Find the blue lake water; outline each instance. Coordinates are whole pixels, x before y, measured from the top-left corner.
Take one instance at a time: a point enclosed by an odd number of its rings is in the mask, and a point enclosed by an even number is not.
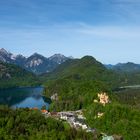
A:
[[[22,88],[18,88],[4,89],[0,89],[0,104],[8,105],[9,106],[15,108],[25,108],[27,107],[32,108],[36,107],[40,109],[41,109],[41,107],[45,105],[48,110],[48,108],[50,103],[50,99],[43,96],[42,95],[43,91],[43,87],[26,87]]]

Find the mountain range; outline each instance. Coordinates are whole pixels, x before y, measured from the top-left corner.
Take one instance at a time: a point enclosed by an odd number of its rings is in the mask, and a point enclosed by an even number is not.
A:
[[[36,74],[40,74],[49,72],[53,70],[60,64],[64,62],[69,59],[73,59],[71,57],[67,57],[61,54],[55,54],[52,56],[48,58],[44,57],[44,56],[37,53],[35,53],[32,55],[28,57],[26,57],[22,55],[18,54],[20,55],[11,54],[13,53],[7,51],[3,48],[1,48],[0,51],[0,61],[8,63],[15,64],[23,68]]]
[[[139,72],[140,70],[140,64],[137,64],[130,62],[126,63],[119,63],[115,65],[108,64],[110,65],[106,65],[105,64],[106,68],[114,70],[120,72]]]
[[[15,64],[25,69],[38,75],[41,74],[51,72],[58,66],[66,61],[66,60],[73,59],[73,57],[67,57],[61,54],[55,54],[52,56],[48,57],[48,58],[40,54],[36,53],[35,53],[28,57],[26,57],[20,54],[16,55],[12,53],[7,51],[3,48],[1,48],[0,51],[0,61],[12,64]],[[115,65],[110,64],[106,65],[103,65],[108,69],[109,69],[113,70],[117,72],[139,72],[140,70],[140,64],[137,64],[130,62],[126,63],[119,63]]]

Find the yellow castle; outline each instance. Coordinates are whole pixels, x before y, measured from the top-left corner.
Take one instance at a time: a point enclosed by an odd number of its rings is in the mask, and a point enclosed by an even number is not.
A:
[[[105,106],[105,104],[109,103],[109,97],[108,96],[105,92],[103,93],[98,94],[99,102]]]

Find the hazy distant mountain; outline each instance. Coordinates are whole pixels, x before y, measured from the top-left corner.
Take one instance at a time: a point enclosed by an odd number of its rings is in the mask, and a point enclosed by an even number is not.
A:
[[[126,63],[119,63],[115,65],[106,65],[107,68],[110,69],[117,71],[126,72],[136,72],[140,71],[140,64],[137,64],[130,62]]]
[[[115,65],[109,64],[105,64],[105,67],[108,69],[112,69],[114,66]]]
[[[37,74],[40,74],[52,71],[53,70],[60,64],[64,62],[69,59],[70,59],[69,57],[65,57],[65,56],[60,54],[56,54],[48,58],[45,57],[37,53],[35,53],[27,58],[21,55],[15,55],[7,51],[3,48],[1,49],[0,50],[0,61],[14,64],[21,66],[23,68],[24,68],[29,71],[33,72]]]

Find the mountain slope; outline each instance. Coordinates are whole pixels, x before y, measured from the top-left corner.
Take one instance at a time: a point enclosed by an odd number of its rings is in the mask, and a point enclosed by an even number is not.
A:
[[[58,64],[61,64],[67,60],[71,58],[69,58],[64,56],[65,55],[59,54],[54,54],[54,55],[48,58],[50,60]]]
[[[6,88],[20,86],[30,86],[34,85],[39,84],[39,83],[36,76],[35,75],[31,73],[26,71],[26,70],[19,67],[15,65],[6,63],[0,62],[0,88]]]

